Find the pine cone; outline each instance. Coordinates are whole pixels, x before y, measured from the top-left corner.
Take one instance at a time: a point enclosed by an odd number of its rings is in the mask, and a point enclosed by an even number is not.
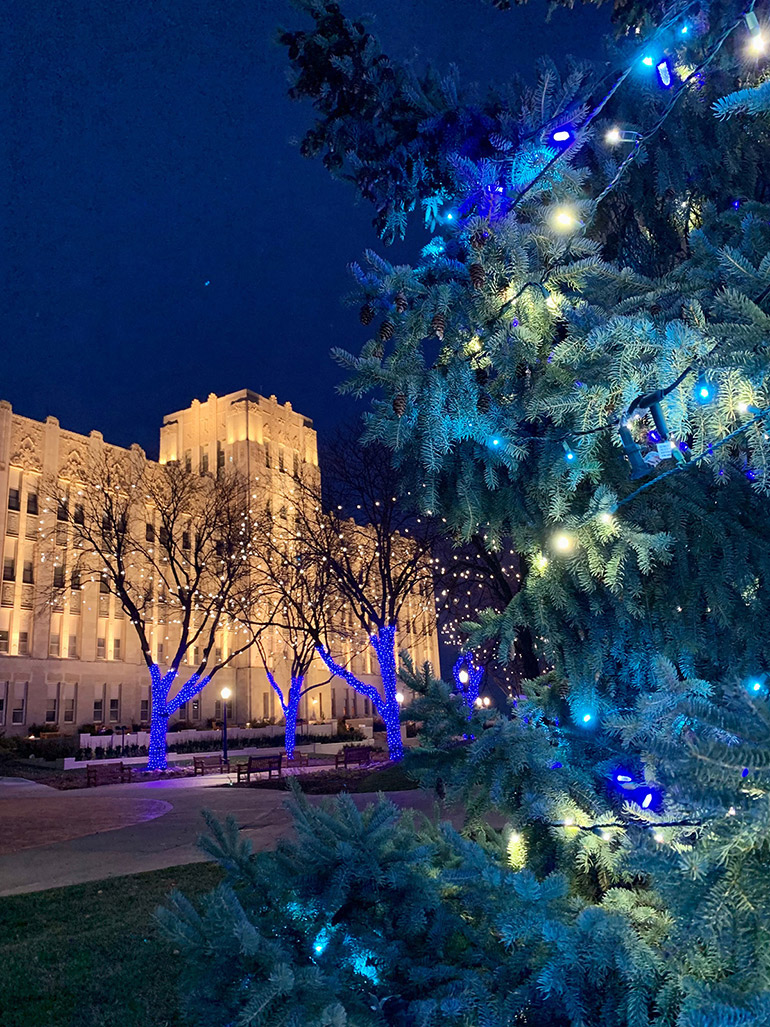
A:
[[[366,326],[370,324],[374,317],[374,309],[368,302],[361,307],[359,314],[359,317],[362,325]]]
[[[439,312],[434,315],[432,322],[432,327],[435,334],[441,342],[443,341],[446,329],[446,320],[444,314]]]
[[[406,396],[400,392],[394,397],[392,405],[395,415],[400,418],[405,414],[407,403]]]
[[[396,309],[399,314],[404,313],[408,306],[407,298],[403,292],[396,293],[395,300],[394,299]]]
[[[477,402],[477,408],[480,413],[484,414],[488,413],[491,407],[491,398],[488,393],[480,391]]]
[[[479,263],[474,263],[470,265],[469,270],[470,279],[472,284],[475,289],[479,290],[483,288],[485,281],[485,274],[483,266]]]
[[[390,320],[386,319],[381,323],[379,330],[379,338],[383,341],[387,341],[392,338],[394,331],[394,325]]]
[[[375,358],[380,359],[384,357],[385,350],[384,346],[381,342],[377,342],[373,348],[372,353]]]
[[[479,250],[483,248],[488,240],[489,236],[489,232],[481,228],[472,233],[470,239],[470,243],[474,249]]]

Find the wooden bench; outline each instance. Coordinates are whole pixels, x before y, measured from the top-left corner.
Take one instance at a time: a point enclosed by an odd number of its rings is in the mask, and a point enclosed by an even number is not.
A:
[[[132,767],[119,762],[117,763],[105,763],[87,764],[87,770],[86,787],[97,786],[102,784],[131,782]]]
[[[203,776],[207,770],[214,770],[220,773],[226,773],[229,768],[228,763],[224,761],[221,755],[208,755],[204,756],[193,756],[193,773],[195,777],[199,772]]]
[[[339,768],[342,764],[345,770],[354,765],[362,766],[372,762],[373,749],[368,746],[344,746],[335,756],[335,768]]]
[[[289,758],[286,753],[281,754],[281,758],[286,761],[287,769],[294,767],[300,768],[309,766],[309,755],[295,750],[293,757]]]
[[[278,777],[282,777],[282,755],[275,755],[273,756],[249,756],[247,762],[237,764],[237,781],[239,784],[243,776],[248,783],[252,773],[256,774],[264,772],[267,772],[268,778],[272,777],[273,771],[277,772]]]

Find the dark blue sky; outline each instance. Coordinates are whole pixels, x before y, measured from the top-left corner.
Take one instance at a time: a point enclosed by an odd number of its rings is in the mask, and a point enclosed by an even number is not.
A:
[[[356,205],[350,187],[331,180],[320,164],[302,159],[295,145],[312,113],[287,99],[285,52],[272,43],[276,26],[303,24],[285,0],[21,0],[6,7],[2,19],[7,52],[0,80],[3,147],[0,174],[4,262],[0,346],[0,396],[30,417],[58,416],[63,426],[84,433],[96,427],[115,444],[138,442],[155,455],[161,416],[207,395],[248,387],[289,401],[323,430],[350,413],[351,405],[334,396],[339,373],[327,354],[334,343],[357,347],[365,336],[354,313],[339,302],[350,286],[344,267],[366,247],[378,245],[367,206]],[[373,29],[393,56],[458,65],[465,78],[483,83],[530,71],[539,53],[593,55],[608,15],[594,10],[558,11],[548,25],[542,2],[501,14],[475,0],[353,0],[345,9],[369,14]]]

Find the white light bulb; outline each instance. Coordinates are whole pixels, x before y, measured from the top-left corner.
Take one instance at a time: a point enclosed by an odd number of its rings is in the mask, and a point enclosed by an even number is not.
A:
[[[616,127],[612,127],[605,135],[605,142],[611,145],[617,145],[621,140],[620,130]]]
[[[762,33],[758,32],[751,37],[746,48],[750,54],[754,56],[760,56],[765,52],[767,43]]]
[[[397,703],[401,704],[403,703],[405,698],[403,693],[401,692],[397,692],[395,696]]]
[[[579,224],[578,220],[573,212],[568,207],[559,207],[554,212],[552,218],[553,227],[560,232],[566,232],[574,230]]]
[[[662,833],[658,832],[656,832],[653,837],[655,841],[659,844],[663,843],[664,841],[664,837]]]
[[[574,539],[569,535],[565,533],[558,533],[553,539],[554,548],[558,551],[564,553],[571,551],[574,546]]]

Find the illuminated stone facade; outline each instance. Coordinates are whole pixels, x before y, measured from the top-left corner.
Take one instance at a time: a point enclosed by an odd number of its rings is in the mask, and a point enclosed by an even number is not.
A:
[[[69,733],[81,725],[130,726],[149,722],[149,679],[136,636],[114,596],[101,593],[98,580],[52,601],[55,569],[50,558],[46,563],[39,540],[41,533],[54,538],[62,566],[75,562],[74,504],[61,503],[86,475],[86,468],[106,444],[97,430],[85,437],[62,429],[54,416],[42,423],[14,414],[9,403],[0,400],[0,536],[4,567],[0,584],[0,732],[27,733],[33,724]],[[191,470],[215,473],[218,468],[232,466],[259,484],[262,497],[286,493],[280,476],[318,467],[317,444],[312,422],[286,405],[246,390],[219,397],[215,395],[165,417],[160,433],[160,463],[177,460]],[[282,719],[278,698],[270,687],[254,646],[218,673],[213,682],[176,718],[202,728],[221,715],[220,691],[225,685],[232,689],[232,723],[243,724]],[[371,715],[370,703],[337,678],[303,698],[299,716],[310,721]],[[438,667],[437,635],[433,616],[422,612],[431,597],[413,597],[404,614],[405,633],[398,639],[398,648],[408,648],[418,664],[427,659]],[[289,682],[286,656],[272,636],[266,640],[272,670],[282,687]],[[154,620],[151,648],[161,667],[171,652],[160,613]],[[379,681],[369,650],[353,661],[350,669],[369,684]],[[329,677],[319,660],[309,676],[310,683]],[[219,644],[228,652],[231,641],[223,630]],[[50,481],[58,481],[59,495],[48,495]],[[188,676],[192,667],[182,667],[180,682]]]

